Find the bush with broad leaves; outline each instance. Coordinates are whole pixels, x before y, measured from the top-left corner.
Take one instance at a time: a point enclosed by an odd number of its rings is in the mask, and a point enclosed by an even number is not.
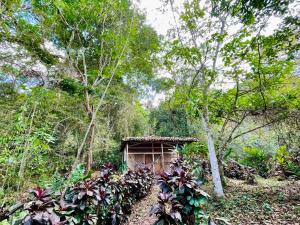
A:
[[[133,203],[139,199],[145,196],[151,187],[153,178],[152,172],[147,167],[140,167],[133,171],[129,170],[123,174],[118,174],[110,164],[102,167],[99,176],[81,181],[74,184],[55,194],[50,192],[48,189],[44,189],[39,187],[31,191],[33,195],[31,200],[24,204],[21,210],[26,212],[26,216],[22,219],[14,224],[33,225],[94,225],[118,225],[126,222],[129,213]]]
[[[205,216],[204,210],[207,202],[208,194],[201,190],[200,187],[201,182],[195,179],[191,174],[183,159],[184,158],[178,158],[171,166],[170,171],[161,173],[160,177],[158,180],[158,184],[161,190],[158,196],[158,203],[150,209],[150,213],[155,214],[158,218],[154,225],[160,225],[183,224],[190,225],[199,224],[209,218]]]

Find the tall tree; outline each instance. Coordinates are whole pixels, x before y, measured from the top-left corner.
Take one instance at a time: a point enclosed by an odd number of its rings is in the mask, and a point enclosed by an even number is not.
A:
[[[293,80],[294,72],[294,67],[297,62],[297,58],[299,54],[299,30],[296,24],[299,23],[299,18],[295,17],[294,9],[290,10],[288,6],[292,2],[284,1],[280,2],[276,1],[262,1],[259,3],[248,1],[241,3],[233,1],[222,1],[222,7],[213,6],[216,14],[222,11],[230,12],[230,14],[240,20],[242,24],[242,28],[233,39],[227,42],[222,49],[222,59],[224,63],[223,70],[223,76],[233,83],[234,88],[228,90],[224,95],[215,93],[211,102],[211,110],[216,117],[221,118],[218,136],[218,156],[221,168],[225,149],[231,141],[244,135],[262,128],[273,125],[289,118],[289,111],[293,110],[294,101],[299,98],[292,88],[288,84]],[[268,35],[264,34],[263,30],[268,27],[268,21],[274,16],[282,16],[281,25]],[[259,121],[256,126],[244,131],[239,131],[239,127],[249,119]]]
[[[224,142],[232,140],[232,134],[236,132],[238,128],[246,117],[258,113],[265,115],[269,114],[267,109],[271,104],[274,115],[276,111],[274,101],[280,104],[278,97],[269,97],[269,93],[277,89],[276,84],[292,74],[298,42],[292,44],[291,40],[297,39],[297,32],[291,31],[291,39],[287,36],[283,37],[281,32],[288,27],[284,24],[274,35],[268,36],[262,34],[262,30],[268,26],[268,18],[277,13],[282,13],[288,7],[279,8],[269,4],[257,7],[254,4],[252,13],[258,20],[249,19],[248,17],[241,20],[240,16],[247,7],[241,6],[237,1],[234,7],[230,1],[211,1],[210,4],[192,0],[184,2],[183,7],[176,8],[173,1],[169,1],[176,23],[171,38],[171,42],[166,55],[166,66],[177,79],[181,80],[183,97],[195,116],[199,117],[202,122],[208,145],[210,162],[211,163],[215,192],[219,196],[224,196],[218,167],[222,165]],[[234,88],[226,94],[232,94],[230,99],[219,98],[219,104],[215,105],[218,100],[218,96],[223,96],[224,90],[229,89],[231,84]],[[224,123],[218,135],[213,135],[212,126],[216,123]],[[272,119],[252,130],[258,129],[280,119],[280,117]],[[216,155],[215,146],[218,145],[219,165]],[[237,115],[241,116],[242,120],[235,120]],[[233,135],[235,139],[244,134]],[[272,51],[272,46],[278,50]],[[244,51],[239,51],[240,47]],[[220,118],[221,113],[224,118]],[[229,132],[229,136],[225,135]]]
[[[176,38],[172,42],[171,49],[167,55],[167,65],[173,74],[175,74],[179,71],[183,71],[191,77],[187,79],[190,82],[191,86],[196,87],[201,92],[202,102],[202,108],[199,114],[198,114],[202,123],[206,135],[214,185],[214,190],[217,196],[224,196],[218,165],[209,117],[209,103],[208,99],[211,86],[217,77],[217,64],[220,50],[224,41],[224,38],[226,34],[228,13],[225,12],[214,16],[208,6],[202,7],[200,1],[185,1],[182,11],[177,16],[173,1],[169,1],[173,14],[175,19],[179,17],[179,23],[175,26],[174,31]]]
[[[143,17],[133,8],[128,0],[114,1],[109,0],[97,1],[45,1],[33,1],[26,2],[16,1],[11,4],[5,3],[7,18],[3,16],[4,24],[12,19],[7,30],[9,34],[2,35],[8,40],[12,42],[18,41],[40,60],[48,62],[49,66],[54,64],[57,69],[57,75],[62,79],[61,83],[66,90],[75,84],[81,88],[85,101],[85,108],[89,123],[82,141],[78,149],[75,165],[86,155],[87,159],[87,168],[90,169],[93,161],[93,147],[95,136],[95,125],[98,111],[102,109],[105,98],[112,83],[119,80],[124,76],[130,77],[139,74],[149,78],[153,75],[154,59],[155,53],[158,49],[159,42],[156,34],[151,27],[145,25]],[[46,40],[63,52],[63,59],[59,60],[42,47]],[[9,27],[13,28],[14,32],[9,33]],[[9,11],[13,9],[14,13]]]

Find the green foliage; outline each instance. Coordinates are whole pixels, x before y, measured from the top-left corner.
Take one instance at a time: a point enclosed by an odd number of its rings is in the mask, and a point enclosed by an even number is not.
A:
[[[84,165],[80,164],[78,165],[77,165],[75,169],[71,171],[69,178],[69,182],[70,180],[71,184],[73,184],[77,183],[83,180],[84,180],[85,176],[85,170]]]
[[[55,172],[50,179],[50,181],[47,186],[54,192],[59,191],[61,191],[67,187],[71,186],[75,184],[85,180],[89,178],[90,177],[90,173],[86,174],[85,168],[83,164],[78,164],[68,175],[68,177],[66,173],[63,177],[57,170]]]
[[[244,153],[246,154],[242,161],[242,163],[248,166],[250,166],[256,169],[259,175],[263,177],[267,177],[270,169],[269,166],[269,158],[270,158],[263,150],[256,147],[244,147]]]
[[[191,174],[197,179],[199,183],[204,184],[208,182],[208,179],[211,173],[210,166],[208,160],[201,159],[197,158],[192,159],[194,160],[188,159],[187,160],[191,168]]]
[[[62,80],[59,85],[62,90],[72,95],[76,95],[75,94],[79,95],[83,95],[84,88],[80,83],[76,82],[76,80],[70,78],[66,78]]]
[[[78,148],[78,144],[84,134],[88,121],[82,101],[82,97],[75,94],[70,94],[58,89],[47,89],[43,87],[34,87],[26,93],[14,93],[0,98],[0,103],[1,107],[0,114],[1,133],[0,138],[0,179],[2,180],[1,187],[5,195],[5,200],[10,201],[18,196],[12,193],[26,189],[34,183],[45,184],[51,183],[51,176],[56,172],[69,171],[72,164]],[[119,90],[109,94],[109,98],[104,109],[98,117],[97,129],[94,153],[94,168],[99,168],[99,165],[111,161],[118,167],[122,161],[119,149],[119,141],[121,137],[128,136],[143,135],[148,129],[148,117],[147,112],[137,100],[135,95],[128,93],[124,94],[125,87],[120,85],[114,87],[121,87]],[[26,180],[19,176],[20,162],[24,155],[29,155],[26,157],[25,174]],[[25,146],[27,146],[27,154],[24,152]],[[31,132],[29,132],[31,121],[32,120]],[[34,108],[35,112],[33,117]]]
[[[94,159],[103,162],[110,160],[119,165],[121,154],[115,150],[115,146],[123,136],[142,135],[148,131],[148,119],[147,114],[139,102],[137,92],[128,81],[120,77],[135,79],[143,77],[142,85],[147,85],[154,76],[154,69],[156,65],[156,55],[160,47],[160,41],[154,29],[145,24],[145,17],[126,0],[116,1],[112,0],[74,1],[33,1],[4,1],[1,5],[0,32],[1,40],[9,46],[17,46],[9,53],[1,58],[0,102],[1,106],[1,123],[0,160],[5,164],[0,166],[0,177],[4,179],[3,190],[23,189],[32,182],[48,183],[49,177],[56,171],[68,171],[73,162],[83,138],[93,113],[97,114],[95,121],[94,143],[90,144],[94,155]],[[83,161],[86,157],[86,151],[89,147],[89,137],[84,148],[79,160]],[[103,97],[102,106],[96,110],[96,105]],[[28,180],[23,179],[20,175],[23,170]],[[20,52],[22,65],[17,64],[18,59]],[[9,76],[2,78],[2,72]],[[113,87],[106,92],[108,85]],[[37,83],[30,81],[33,77]],[[41,68],[43,73],[36,72]],[[29,69],[34,66],[39,68]]]
[[[284,0],[280,1],[276,0],[262,0],[258,1],[254,0],[237,1],[217,0],[213,0],[213,12],[215,15],[219,14],[224,11],[229,12],[233,16],[238,17],[241,21],[247,25],[250,25],[260,20],[264,17],[273,15],[278,16],[283,15],[287,12],[289,4],[294,1]]]
[[[187,119],[187,116],[184,108],[167,109],[161,105],[161,106],[156,109],[152,110],[149,117],[152,124],[153,124],[154,134],[160,136],[172,136],[185,137],[190,135],[190,131]]]
[[[119,170],[119,171],[123,173],[124,172],[128,170],[128,166],[126,162],[124,162],[120,165]]]
[[[110,162],[118,167],[121,166],[122,162],[122,154],[120,153],[120,149],[119,145],[115,145],[117,146],[114,146],[110,149],[107,151],[100,152],[100,154],[96,154],[95,157],[95,162],[93,166],[96,170],[97,169],[101,167],[99,166],[107,163]]]
[[[0,151],[0,159],[2,163],[0,169],[0,176],[3,176],[3,184],[4,190],[15,190],[22,187],[23,181],[25,186],[31,182],[46,183],[46,179],[57,170],[66,169],[72,158],[61,158],[62,153],[60,149],[69,140],[65,137],[74,135],[78,132],[68,132],[71,130],[62,130],[67,127],[73,129],[80,126],[82,123],[74,118],[80,115],[83,118],[81,113],[82,111],[78,104],[78,99],[69,97],[68,95],[43,88],[36,87],[26,94],[16,94],[0,99],[0,103],[2,107],[0,123],[1,124]],[[24,165],[24,177],[19,176],[21,161]],[[67,154],[72,148],[70,144],[63,154]],[[7,100],[13,101],[13,104],[7,104]],[[78,107],[76,112],[72,107]],[[57,94],[60,94],[60,98],[57,98]]]
[[[153,85],[156,92],[164,92],[171,89],[174,85],[174,80],[173,80],[169,78],[160,78],[155,80]]]
[[[0,95],[1,97],[14,94],[14,88],[12,83],[7,83],[1,82],[0,85]]]
[[[293,175],[298,179],[300,179],[300,168],[299,163],[296,163],[292,161],[288,162],[288,163],[286,167],[286,173],[289,175]]]
[[[299,94],[294,91],[299,88],[299,83],[295,82],[294,67],[298,64],[299,46],[299,19],[296,13],[297,9],[289,10],[290,1],[221,1],[215,0],[207,2],[208,7],[202,8],[198,1],[191,0],[184,3],[181,11],[174,9],[173,13],[179,18],[176,25],[170,32],[173,36],[169,40],[165,57],[165,67],[172,75],[177,84],[172,94],[166,101],[183,105],[188,115],[199,122],[203,121],[203,117],[207,117],[208,127],[212,133],[213,141],[219,152],[219,161],[224,161],[226,148],[231,150],[230,154],[237,160],[244,158],[240,150],[245,146],[252,146],[252,134],[262,129],[265,133],[257,136],[255,147],[262,148],[270,159],[278,145],[276,137],[269,141],[267,136],[275,130],[272,125],[286,122],[289,117],[294,118],[290,113],[298,111]],[[255,154],[256,162],[253,162],[261,175],[266,176],[270,168],[266,159]],[[282,19],[279,26],[273,31],[269,30],[272,16],[278,16]],[[242,141],[240,148],[230,143]],[[234,29],[232,25],[240,26],[238,30]],[[245,159],[250,166],[251,160]],[[259,144],[263,138],[263,147]],[[295,120],[292,125],[297,127]],[[202,131],[208,130],[203,126]],[[267,35],[266,31],[271,31]]]
[[[188,144],[186,144],[182,150],[182,154],[186,157],[190,158],[197,157],[203,158],[207,158],[208,154],[208,150],[207,143],[202,141],[197,141],[199,142],[195,142]]]
[[[295,175],[299,180],[300,177],[300,166],[298,162],[297,163],[297,158],[296,154],[293,158],[293,154],[292,154],[288,151],[287,150],[286,146],[281,146],[281,147],[277,149],[275,156],[275,160],[280,166],[283,171],[287,176],[291,175]]]
[[[208,151],[207,144],[204,142],[198,141],[200,142],[196,142],[184,145],[184,147],[180,150],[180,154],[184,157],[186,162],[189,166],[191,173],[196,180],[201,183],[206,183],[210,174],[210,166],[208,163]]]
[[[276,152],[275,158],[278,163],[282,166],[286,166],[287,165],[289,160],[290,160],[290,155],[286,148],[286,146],[282,146],[278,148]]]
[[[63,189],[65,183],[65,179],[59,174],[57,170],[56,170],[54,174],[52,176],[50,180],[50,183],[51,191],[55,192],[58,191],[62,190],[62,187]]]
[[[234,157],[246,164],[255,167],[262,177],[269,173],[269,160],[279,146],[288,146],[278,150],[274,158],[288,175],[299,176],[299,157],[291,151],[299,149],[299,122],[300,88],[299,77],[294,75],[294,68],[299,62],[299,16],[289,12],[290,1],[263,0],[227,1],[211,0],[205,8],[196,0],[185,1],[178,16],[178,27],[170,31],[170,40],[165,42],[163,59],[158,60],[157,53],[161,50],[160,39],[153,28],[146,24],[146,20],[129,0],[84,0],[78,1],[54,0],[44,1],[34,0],[28,1],[13,0],[1,2],[0,33],[1,42],[18,47],[11,53],[1,55],[0,78],[0,198],[10,202],[17,197],[19,192],[35,184],[50,184],[54,190],[60,190],[67,185],[86,180],[83,165],[74,170],[66,183],[60,173],[69,171],[98,102],[107,93],[95,118],[94,139],[88,138],[79,159],[82,163],[87,158],[88,140],[94,140],[91,146],[95,169],[109,160],[123,171],[128,168],[122,164],[119,142],[124,136],[142,136],[152,134],[163,136],[200,136],[203,131],[201,121],[206,105],[208,121],[222,160]],[[191,167],[192,175],[202,182],[206,179],[208,165],[204,165],[202,160],[207,154],[207,144],[199,143],[184,148],[183,153]],[[156,108],[148,110],[139,101],[153,90],[164,93],[167,99]],[[263,32],[269,16],[280,16],[282,22],[270,35]],[[160,60],[170,74],[171,78],[155,78]],[[31,68],[35,62],[41,63],[46,72],[41,74]],[[259,128],[254,135],[252,131],[243,139],[243,133],[264,125],[268,126],[259,133]],[[241,28],[232,34],[230,24],[235,24]],[[171,201],[172,196],[162,196],[162,201]],[[53,49],[45,48],[45,42],[53,44]],[[54,55],[55,50],[63,52],[63,56]],[[279,142],[273,131],[280,133]],[[225,25],[224,31],[220,30],[223,21]],[[106,85],[111,85],[106,93]],[[249,146],[241,153],[244,146]],[[14,55],[20,53],[21,57]]]

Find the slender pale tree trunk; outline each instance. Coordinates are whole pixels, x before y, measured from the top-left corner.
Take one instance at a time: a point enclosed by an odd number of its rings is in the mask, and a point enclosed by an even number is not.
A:
[[[204,102],[203,123],[204,127],[207,137],[208,146],[210,162],[211,166],[213,180],[214,186],[214,190],[215,194],[219,197],[223,197],[224,193],[222,183],[218,161],[216,154],[213,140],[211,131],[209,126],[209,122],[208,97],[208,93],[209,85],[205,83],[204,88],[203,95],[205,104]],[[218,41],[215,53],[213,60],[213,68],[212,66],[213,71],[216,71],[217,60],[221,46],[221,41]],[[221,23],[221,27],[220,34],[223,35],[225,31],[226,20],[227,16],[224,17],[220,19]],[[221,168],[222,170],[222,166],[221,164]]]
[[[208,94],[207,93],[208,91],[206,86],[204,92],[203,90],[204,103],[204,107],[203,111],[202,116],[203,127],[206,135],[208,148],[209,153],[209,157],[211,168],[212,175],[214,187],[214,191],[216,195],[216,196],[221,197],[225,196],[224,195],[219,169],[218,162],[216,155],[212,133],[209,124],[208,98]]]
[[[89,131],[86,143],[87,150],[86,159],[86,168],[88,172],[91,168],[93,163],[93,149],[95,130],[95,121],[93,120],[92,119],[94,112],[94,106],[91,99],[90,101],[90,97],[91,98],[88,92],[86,90],[86,110],[89,120],[92,121],[90,130]]]
[[[224,155],[225,147],[222,143],[221,141],[219,148],[218,149],[217,155],[219,167],[220,176],[223,187],[227,188],[227,185],[224,172],[224,164],[223,166],[224,159]]]
[[[87,170],[88,172],[91,168],[93,163],[93,148],[94,142],[95,128],[95,124],[93,123],[91,127],[89,140],[88,142],[88,146],[87,163]]]
[[[214,190],[215,194],[219,197],[223,197],[224,195],[221,179],[219,171],[218,161],[216,155],[213,141],[211,132],[207,122],[207,118],[204,117],[206,116],[202,116],[202,118],[203,124],[207,139],[208,148],[209,154],[209,158],[211,166],[212,175],[214,186]]]

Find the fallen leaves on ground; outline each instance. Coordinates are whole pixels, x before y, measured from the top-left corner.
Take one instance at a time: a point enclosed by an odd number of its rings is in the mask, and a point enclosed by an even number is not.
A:
[[[260,180],[258,185],[246,185],[243,181],[229,180],[225,199],[221,200],[211,199],[209,203],[209,214],[213,216],[214,218],[219,217],[227,218],[233,225],[300,225],[300,181],[289,181],[275,182],[268,180]],[[211,193],[211,188],[207,188]]]
[[[155,185],[156,186],[153,186],[150,192],[147,196],[136,203],[130,216],[129,215],[128,224],[126,225],[151,225],[156,221],[156,217],[154,216],[150,216],[149,213],[151,207],[156,204],[157,200],[157,196],[159,192],[159,188]]]

